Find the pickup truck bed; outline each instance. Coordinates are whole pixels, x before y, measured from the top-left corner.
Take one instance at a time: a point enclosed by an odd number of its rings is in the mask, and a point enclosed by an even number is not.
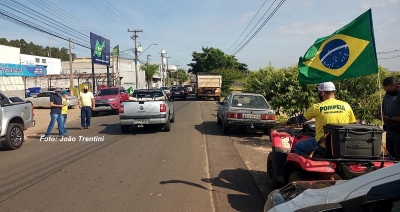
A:
[[[135,127],[139,126],[143,127],[145,125],[157,125],[161,127],[166,131],[170,131],[171,125],[174,121],[174,107],[171,100],[169,98],[163,91],[159,90],[142,90],[138,91],[135,91],[128,101],[122,101],[119,113],[121,129],[122,133],[128,133],[131,126]]]

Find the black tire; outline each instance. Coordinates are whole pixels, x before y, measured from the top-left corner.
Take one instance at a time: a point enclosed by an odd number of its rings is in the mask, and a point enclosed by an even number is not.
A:
[[[272,151],[268,154],[267,161],[267,181],[269,186],[273,189],[279,188],[279,187],[283,186],[284,176],[284,164],[286,159],[283,154],[285,153],[278,152]],[[280,178],[282,179],[280,181],[279,177]]]
[[[121,125],[121,132],[124,133],[129,133],[130,129],[130,125]]]
[[[17,123],[9,123],[6,133],[5,138],[6,139],[2,141],[2,144],[5,149],[14,150],[19,149],[22,145],[24,141],[24,133],[23,129],[21,125]]]
[[[217,125],[222,125],[222,122],[217,113]]]
[[[295,181],[314,181],[315,179],[314,174],[312,173],[307,172],[298,168],[294,169],[293,169],[289,175],[287,184]]]
[[[165,132],[170,132],[171,128],[171,123],[169,119],[168,119],[163,128]]]
[[[173,111],[172,117],[170,122],[173,123],[175,122],[175,112]]]
[[[92,111],[91,115],[92,113],[92,117],[97,117],[98,116],[98,112]]]
[[[226,125],[224,122],[220,123],[222,124],[222,130],[223,134],[229,134],[230,128],[227,126]]]
[[[270,128],[266,129],[264,129],[264,135],[268,135],[268,137],[271,133],[272,129]]]
[[[186,100],[186,97],[184,97],[183,100]]]
[[[119,110],[113,110],[112,114],[117,115],[119,115]]]

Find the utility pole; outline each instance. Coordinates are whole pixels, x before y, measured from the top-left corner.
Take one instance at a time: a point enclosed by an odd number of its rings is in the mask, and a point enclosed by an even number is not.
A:
[[[169,86],[170,82],[169,84],[169,75],[170,75],[168,63],[168,58],[172,58],[170,57],[166,57],[166,66],[167,66],[166,70],[167,74],[166,72],[167,76],[167,80],[165,81],[167,81],[167,85],[165,86]]]
[[[130,37],[134,40],[135,46],[134,50],[135,52],[135,60],[134,58],[135,64],[136,80],[136,89],[138,89],[138,72],[137,63],[138,59],[137,52],[137,40],[138,36],[137,33],[142,32],[144,31],[142,30],[134,30],[132,31],[128,29],[128,32],[133,32],[134,34],[134,35]]]
[[[72,62],[71,42],[71,39],[69,39],[69,58],[70,74],[70,95],[74,94],[73,93],[73,87],[74,89],[73,84],[74,86],[73,77]]]
[[[116,70],[115,74],[116,78],[116,85],[117,87],[120,86],[119,71],[119,54],[116,58]]]
[[[152,55],[147,55],[147,59],[146,64],[148,64],[150,59],[148,58]]]

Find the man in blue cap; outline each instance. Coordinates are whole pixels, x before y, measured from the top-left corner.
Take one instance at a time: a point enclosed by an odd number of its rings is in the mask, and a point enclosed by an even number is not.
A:
[[[50,137],[51,132],[54,126],[56,121],[57,121],[59,128],[59,132],[60,136],[64,137],[66,134],[65,135],[65,130],[63,126],[63,120],[61,112],[61,108],[65,107],[64,106],[62,103],[61,90],[61,88],[56,88],[55,93],[50,96],[50,108],[51,106],[50,112],[51,120],[48,126],[48,128],[45,134],[45,137]]]

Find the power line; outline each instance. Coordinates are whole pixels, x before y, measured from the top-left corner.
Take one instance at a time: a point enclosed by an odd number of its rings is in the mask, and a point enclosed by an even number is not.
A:
[[[64,40],[68,41],[68,38],[53,31],[49,30],[45,28],[32,23],[19,17],[9,13],[6,11],[0,9],[0,15],[1,15],[3,19],[10,21],[14,23],[18,23],[26,26],[35,30],[45,33]],[[89,48],[89,49],[91,48],[79,42],[75,41],[72,42],[74,43],[85,48]]]
[[[259,9],[250,22],[243,31],[237,39],[228,50],[227,52],[231,51],[230,50],[237,42],[247,29],[253,21],[263,7],[268,0],[265,0],[264,2]]]
[[[91,4],[89,3],[85,0],[82,0],[85,2],[93,8],[97,10],[97,11],[101,13],[105,16],[109,18],[111,20],[117,23],[119,22],[117,22],[106,14],[101,11],[95,7]]]
[[[383,52],[379,52],[376,54],[388,54],[398,52],[400,51],[400,49],[396,50],[394,50]]]
[[[129,19],[122,13],[110,3],[106,0],[104,1],[107,3],[113,8],[120,14],[124,17],[131,23],[139,28],[141,27],[138,26]],[[155,43],[155,42],[151,40],[149,36],[148,36],[146,32],[144,32],[144,34],[149,41],[153,43]]]
[[[11,0],[13,1],[12,2],[8,2],[9,5],[1,3],[0,4],[16,12],[22,12],[16,9],[19,9],[25,12],[25,16],[26,16],[30,18],[55,29],[63,32],[70,35],[71,36],[76,38],[79,39],[85,40],[86,39],[82,39],[82,36],[75,36],[75,35],[68,32],[69,31],[74,31],[83,35],[83,34],[65,25],[58,22],[51,18],[44,15],[39,12],[29,8],[29,7],[26,6],[17,2],[18,5],[12,3],[16,1]],[[51,22],[45,19],[48,19],[57,23],[59,23],[59,25],[53,26],[46,22],[40,20],[38,19],[43,19],[49,22]],[[26,14],[28,13],[33,15],[33,16]],[[44,17],[42,17],[38,16],[40,15]],[[67,27],[67,31],[65,31],[66,29]]]
[[[270,15],[258,29],[248,40],[245,44],[240,47],[233,55],[235,55],[243,49],[260,31],[268,22],[279,9],[283,4],[285,1],[286,0],[282,0]]]
[[[26,0],[29,2],[33,5],[37,7],[37,8],[46,9],[46,12],[54,17],[58,18],[58,20],[60,20],[66,24],[71,25],[69,26],[74,26],[80,30],[81,31],[85,32],[89,29],[87,28],[89,27],[85,26],[79,22],[73,20],[69,17],[67,15],[61,14],[61,11],[57,11],[56,8],[52,7],[50,6],[52,5],[45,4],[41,2],[35,2],[31,0]],[[61,15],[64,17],[60,18],[60,16]],[[87,36],[88,32],[84,35]]]
[[[244,42],[253,31],[262,20],[264,17],[269,11],[274,4],[275,4],[276,0],[274,0],[274,1],[263,15],[259,20],[254,26],[251,30],[241,42],[230,52],[232,53]]]
[[[122,18],[120,19],[126,22],[128,22],[118,14],[116,13],[100,0],[98,0],[101,4],[114,14],[120,18]]]
[[[379,60],[386,59],[392,59],[400,57],[400,55],[396,55],[398,56],[384,58],[379,58]]]

